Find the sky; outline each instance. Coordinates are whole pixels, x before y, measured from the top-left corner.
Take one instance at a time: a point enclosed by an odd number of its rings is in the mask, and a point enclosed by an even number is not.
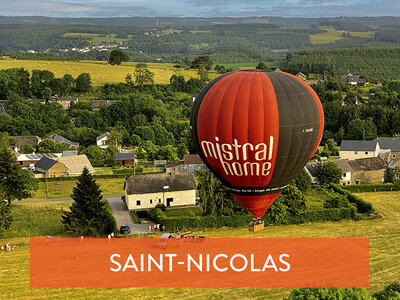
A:
[[[163,0],[84,0],[0,0],[0,15],[7,16],[38,16],[61,17],[133,17],[137,16],[152,17],[174,16],[179,17],[237,17],[260,16],[307,17],[367,16],[400,16],[400,0],[394,0]]]

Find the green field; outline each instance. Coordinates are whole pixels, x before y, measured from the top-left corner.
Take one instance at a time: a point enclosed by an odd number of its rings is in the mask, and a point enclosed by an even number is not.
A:
[[[316,34],[313,34],[309,35],[311,43],[315,45],[319,44],[323,44],[332,43],[340,39],[346,38],[347,37],[342,36],[344,32],[345,34],[349,33],[353,37],[372,37],[375,33],[371,31],[365,32],[348,32],[336,31],[333,27],[325,26],[320,26],[320,30],[325,30],[325,32]]]
[[[82,73],[89,73],[92,79],[92,84],[95,86],[101,86],[108,82],[113,83],[125,82],[125,76],[129,73],[133,73],[136,63],[131,62],[123,63],[119,66],[109,65],[103,61],[50,61],[24,60],[0,59],[0,69],[17,68],[24,68],[30,71],[37,69],[42,70],[48,70],[54,73],[56,77],[61,77],[65,74],[70,74],[76,78],[76,77]],[[171,76],[174,74],[179,75],[183,75],[187,81],[191,77],[198,77],[196,70],[186,70],[182,68],[173,68],[174,64],[164,63],[148,63],[149,70],[155,74],[154,79],[155,83],[160,84],[168,84]],[[218,75],[214,71],[210,72],[210,77],[214,77]]]
[[[48,181],[47,183],[43,182],[39,182],[39,186],[38,190],[32,193],[30,200],[38,199],[53,198],[64,198],[69,197],[72,192],[73,187],[77,185],[75,180],[66,181],[59,181]],[[124,178],[110,178],[106,179],[96,179],[96,181],[99,185],[104,195],[108,195],[123,194],[124,192],[123,186]],[[47,189],[45,188],[47,184]]]
[[[259,232],[251,233],[245,228],[237,229],[224,228],[216,230],[211,230],[198,233],[208,237],[232,237],[241,238],[245,237],[292,238],[337,238],[354,237],[370,239],[370,291],[381,290],[383,286],[400,278],[400,253],[397,248],[400,243],[400,192],[380,192],[359,194],[364,199],[371,202],[375,208],[382,216],[382,220],[348,221],[279,226],[270,226]],[[0,243],[9,242],[16,247],[15,253],[4,253],[0,255],[0,298],[9,299],[42,299],[47,298],[60,299],[108,299],[123,298],[160,299],[164,298],[187,299],[282,299],[289,294],[290,289],[220,288],[215,289],[187,288],[150,288],[98,289],[37,289],[29,287],[29,237],[24,237],[14,238],[0,238]],[[27,226],[27,221],[16,220],[20,226]],[[59,203],[47,208],[57,211]],[[30,203],[20,203],[15,205],[30,207]],[[61,224],[54,221],[55,228]],[[35,217],[40,219],[40,214]],[[22,217],[20,212],[18,218]]]
[[[91,44],[108,43],[119,43],[124,42],[129,40],[129,38],[117,38],[115,34],[110,34],[106,36],[103,36],[99,34],[85,33],[67,33],[62,36],[71,37],[79,37],[88,39]]]

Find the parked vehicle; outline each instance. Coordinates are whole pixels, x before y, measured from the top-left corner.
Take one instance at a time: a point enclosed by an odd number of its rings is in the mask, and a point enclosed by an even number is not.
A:
[[[125,225],[121,225],[120,229],[120,233],[123,234],[130,234],[131,232],[130,228],[129,226],[124,224]]]

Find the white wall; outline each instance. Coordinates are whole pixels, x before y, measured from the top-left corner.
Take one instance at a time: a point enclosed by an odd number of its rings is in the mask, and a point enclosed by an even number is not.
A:
[[[173,202],[169,205],[172,207],[174,206],[195,205],[196,201],[195,190],[173,191],[173,192],[137,194],[127,195],[125,191],[125,197],[127,205],[129,210],[134,210],[149,209],[154,208],[157,203],[164,203],[167,207],[167,198],[173,198]],[[140,201],[140,205],[137,205],[137,201]]]

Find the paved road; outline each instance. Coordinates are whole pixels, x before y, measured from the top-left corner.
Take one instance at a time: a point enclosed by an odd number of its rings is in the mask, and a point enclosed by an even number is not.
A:
[[[129,211],[127,208],[125,203],[121,200],[121,196],[107,196],[105,197],[110,205],[111,208],[115,219],[117,224],[117,228],[119,229],[121,225],[125,224],[129,226],[131,229],[131,234],[140,234],[149,233],[149,225],[147,224],[134,224],[131,219],[130,216]]]

